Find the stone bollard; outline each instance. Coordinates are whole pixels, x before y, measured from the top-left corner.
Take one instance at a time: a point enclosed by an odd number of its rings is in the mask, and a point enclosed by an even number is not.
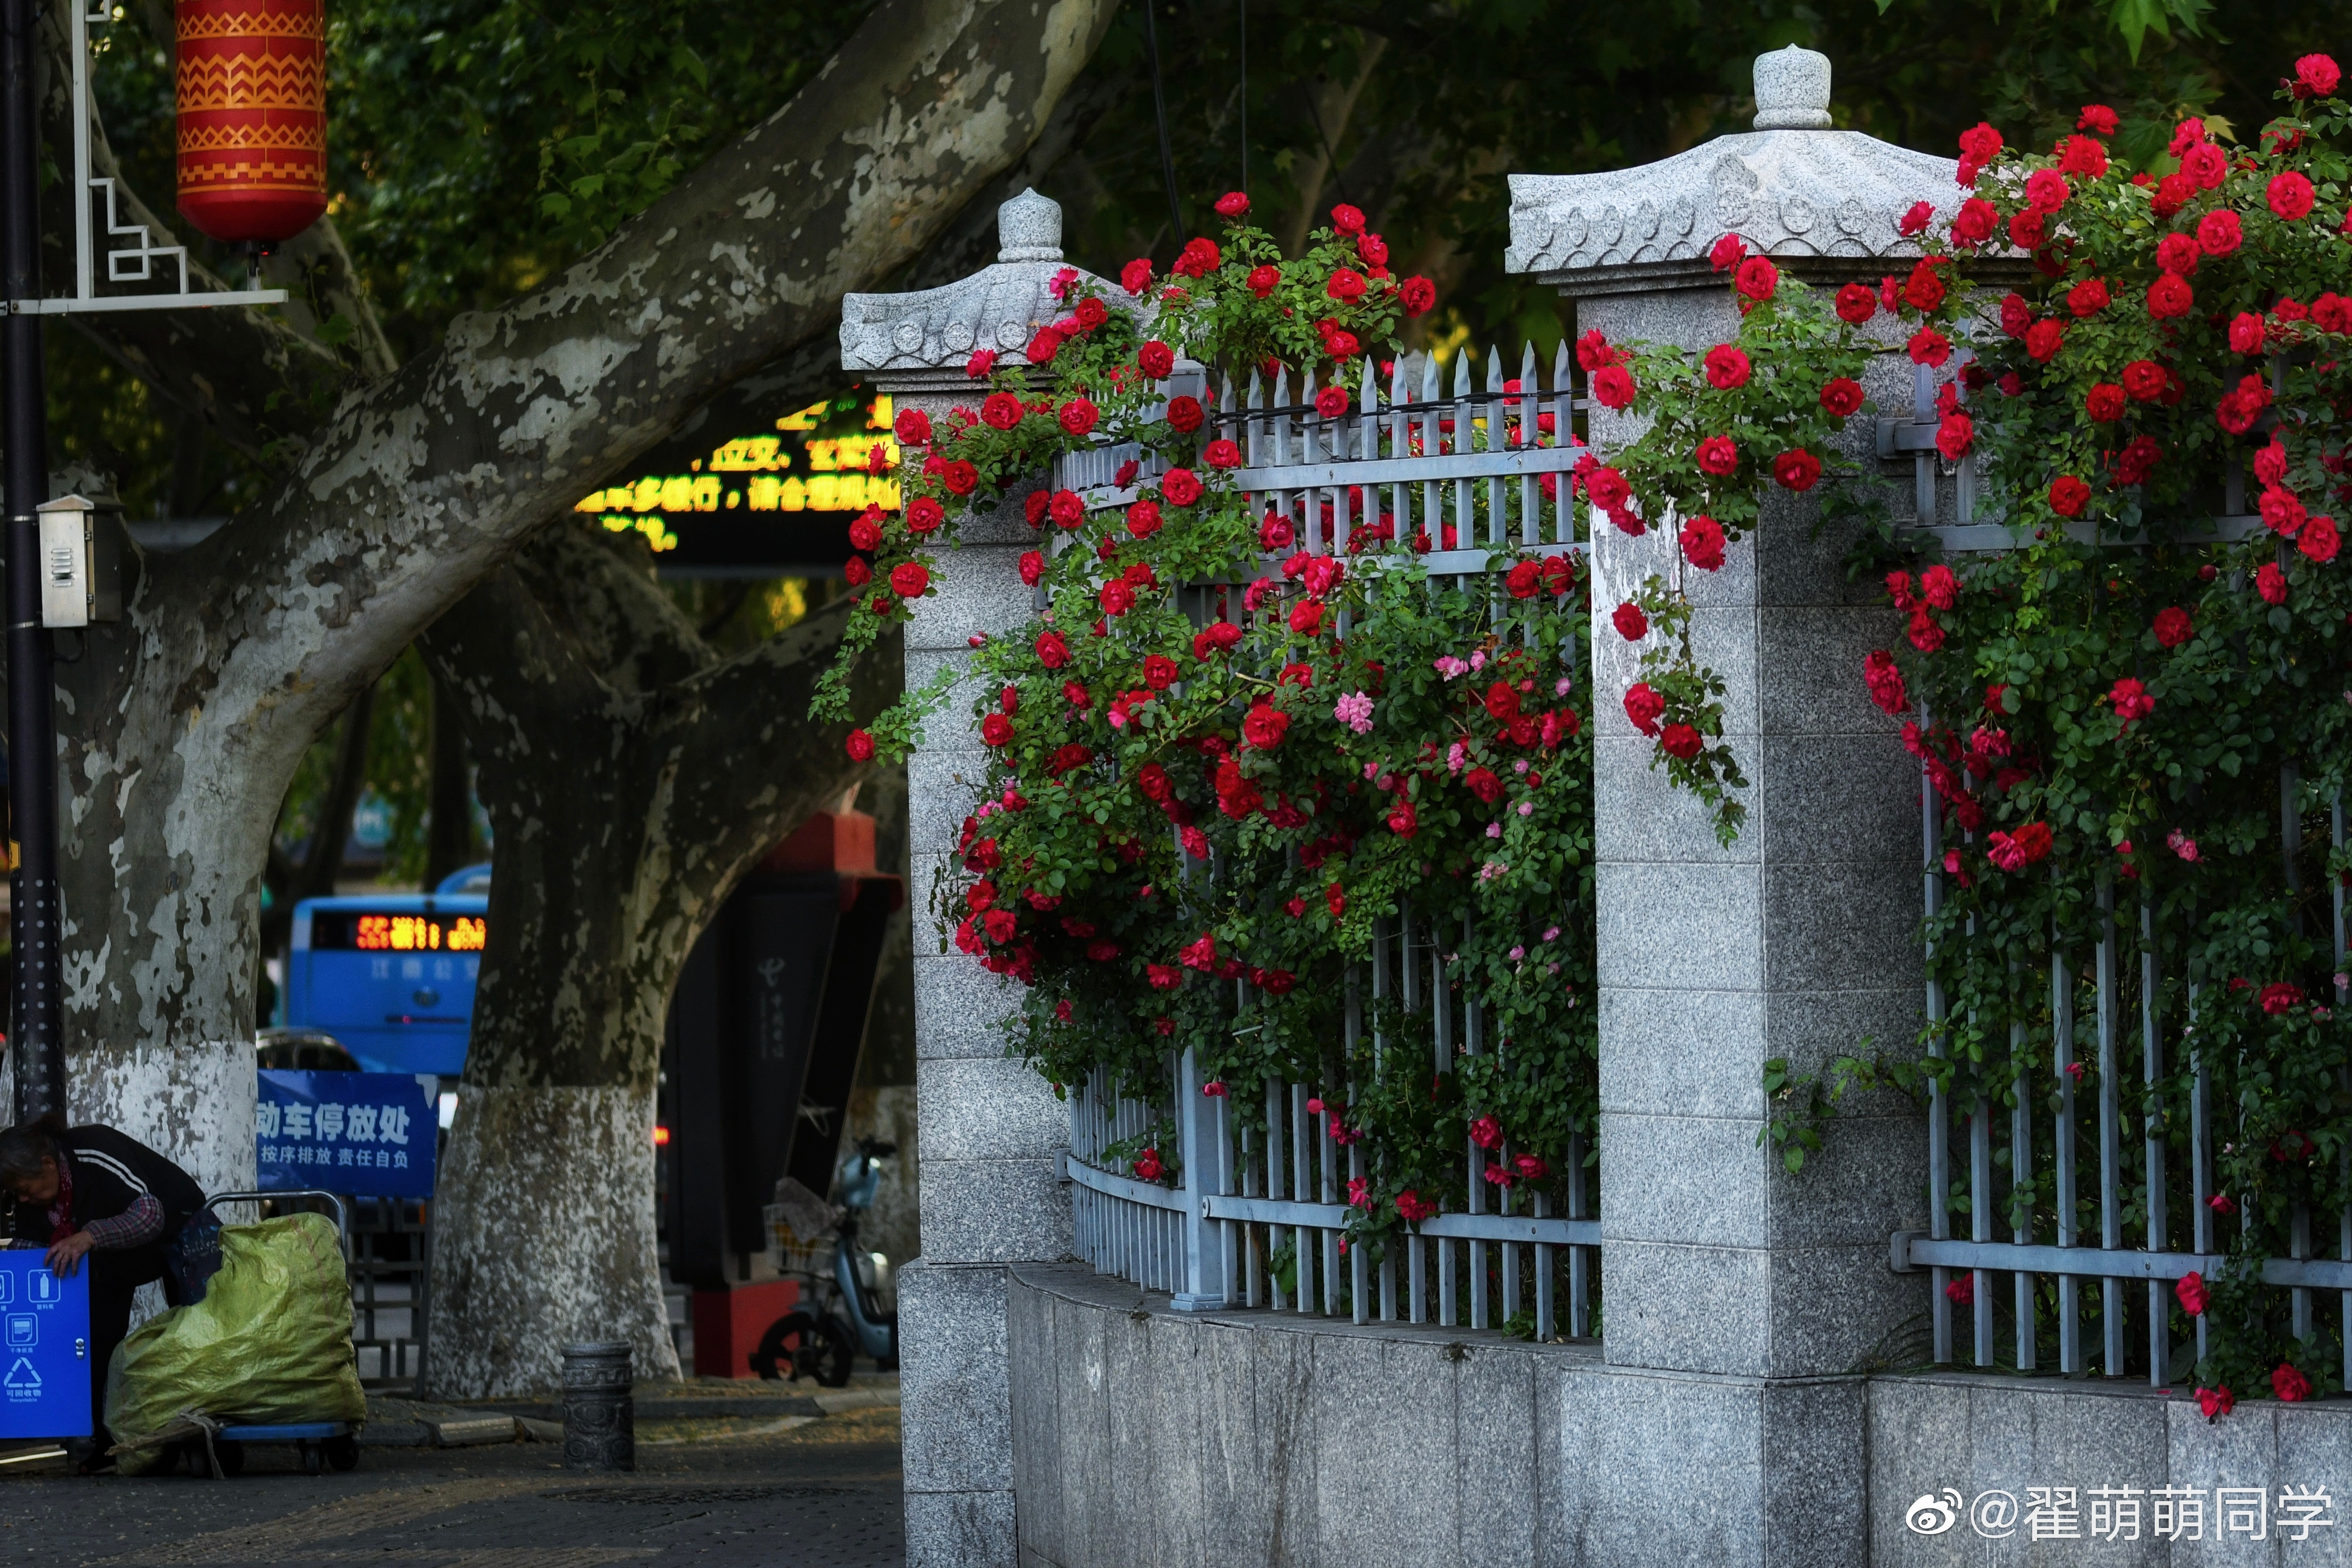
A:
[[[625,1342],[569,1344],[563,1347],[562,1390],[563,1459],[567,1468],[597,1471],[631,1471],[635,1468],[632,1347]]]

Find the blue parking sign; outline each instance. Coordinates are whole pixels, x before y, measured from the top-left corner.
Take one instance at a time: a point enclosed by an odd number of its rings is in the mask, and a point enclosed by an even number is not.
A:
[[[0,1249],[0,1439],[80,1437],[93,1433],[87,1268],[62,1280],[49,1269],[42,1249]]]
[[[349,1195],[428,1198],[432,1195],[437,1127],[434,1104],[415,1075],[263,1069],[257,1073],[257,1185],[262,1192],[315,1188]]]

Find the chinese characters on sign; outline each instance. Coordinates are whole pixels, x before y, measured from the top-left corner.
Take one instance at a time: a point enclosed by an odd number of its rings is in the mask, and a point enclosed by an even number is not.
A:
[[[266,1191],[318,1188],[350,1194],[421,1198],[432,1195],[436,1124],[425,1089],[414,1075],[267,1070],[258,1073],[257,1128],[259,1187]]]
[[[2325,1487],[2283,1486],[2274,1497],[2264,1487],[2028,1487],[2021,1501],[2015,1493],[2000,1489],[1984,1490],[1970,1502],[1953,1488],[1919,1497],[1906,1512],[1906,1526],[1916,1534],[1940,1535],[1965,1523],[1979,1537],[1999,1540],[2118,1542],[2232,1540],[2307,1542],[2315,1529],[2335,1525],[2329,1493]]]

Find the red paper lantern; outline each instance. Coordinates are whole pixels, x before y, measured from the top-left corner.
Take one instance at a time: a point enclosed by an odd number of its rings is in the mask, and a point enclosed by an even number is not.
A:
[[[301,232],[320,216],[326,206],[324,36],[323,0],[175,0],[178,208],[198,230],[218,241],[276,243]]]

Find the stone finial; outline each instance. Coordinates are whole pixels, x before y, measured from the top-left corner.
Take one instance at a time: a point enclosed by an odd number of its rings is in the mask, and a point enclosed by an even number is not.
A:
[[[1758,56],[1752,68],[1757,111],[1752,123],[1756,131],[1795,130],[1827,130],[1832,125],[1830,113],[1832,65],[1827,56],[1791,45],[1782,50]]]
[[[1002,204],[999,210],[1000,262],[1061,261],[1062,213],[1058,204],[1028,187],[1018,195]]]

